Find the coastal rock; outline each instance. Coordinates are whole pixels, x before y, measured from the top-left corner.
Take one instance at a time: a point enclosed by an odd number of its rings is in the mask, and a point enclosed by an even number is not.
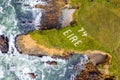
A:
[[[43,8],[45,11],[43,15],[42,13],[42,16],[41,27],[39,28],[44,29],[49,29],[56,28],[60,28],[59,17],[60,19],[61,12],[60,14],[60,9],[64,6],[65,6],[66,1],[65,3],[64,0],[52,0],[47,2],[48,5],[47,6],[43,6],[43,7],[39,5],[39,6],[37,4],[37,7],[39,7]]]
[[[100,67],[101,72],[105,74],[109,74],[109,66],[111,62],[112,58],[110,54],[109,56],[109,53],[107,53],[100,51],[95,50],[93,51],[86,51],[86,55],[88,56],[90,62],[92,62],[94,66],[97,66],[101,64],[104,64],[102,70]]]
[[[77,76],[76,79],[77,80],[104,80],[104,75],[102,74],[101,73],[97,68],[98,67],[96,67],[91,63],[87,63],[84,70],[80,73],[81,74]]]
[[[39,49],[38,45],[34,44],[36,43],[32,41],[32,39],[24,35],[20,35],[16,37],[16,47],[20,53],[26,54],[39,56],[44,55],[46,55],[42,53],[41,50],[42,49]]]
[[[9,42],[7,37],[3,36],[5,35],[0,35],[0,49],[2,53],[7,53],[9,49],[8,41]]]
[[[96,51],[98,50],[90,51],[91,50],[85,52],[89,60],[89,62],[85,65],[85,69],[83,70],[82,71],[78,76],[77,74],[76,80],[116,80],[115,76],[111,76],[109,73],[109,66],[111,62],[111,58],[112,59],[110,55],[107,53],[100,51]],[[102,65],[102,67],[100,67],[97,65]]]
[[[69,1],[71,0],[49,0],[51,1],[46,1],[47,3],[47,5],[43,5],[37,4],[36,3],[35,8],[39,8],[44,10],[44,12],[42,14],[41,20],[42,19],[40,23],[41,23],[40,28],[38,29],[45,30],[43,29],[47,30],[46,29],[58,28],[58,29],[62,27],[69,26],[71,21],[72,21],[72,14],[74,13],[75,9],[68,9],[68,7],[64,7],[70,3]]]
[[[100,64],[108,62],[107,63],[107,64],[111,63],[111,57],[112,59],[111,55],[108,54],[110,53],[106,53],[101,51],[93,50],[95,51],[86,51],[87,55],[91,62],[93,62],[93,63],[95,66]]]
[[[32,39],[30,35],[20,35],[16,37],[16,42],[15,42],[17,50],[22,54],[27,54],[28,55],[41,57],[44,56],[50,56],[54,58],[57,58],[68,59],[72,56],[74,52],[65,52],[63,49],[49,48],[43,45],[38,44],[37,42]]]
[[[29,76],[33,79],[34,79],[38,76],[33,73],[28,73]]]
[[[47,61],[46,63],[50,65],[57,65],[57,62],[55,61]]]
[[[64,48],[63,50],[61,50],[53,48],[49,48],[46,46],[39,44],[34,40],[33,40],[29,34],[25,34],[27,35],[20,35],[16,37],[16,46],[19,52],[21,52],[23,54],[33,55],[38,56],[47,55],[51,56],[55,58],[56,56],[59,57],[64,57],[69,58],[75,53],[80,53],[80,52],[75,51],[71,52],[65,52]],[[108,65],[111,61],[111,56],[107,53],[101,51],[97,51],[96,50],[92,51],[89,51],[81,52],[84,53],[88,56],[89,59],[95,66],[100,64],[103,63],[108,63]]]
[[[71,25],[73,22],[73,13],[77,10],[75,9],[69,9],[65,8],[67,9],[62,9],[62,14],[60,19],[61,25],[61,27],[65,27]]]
[[[53,48],[53,49],[48,48],[43,45],[40,45],[33,40],[30,35],[20,35],[16,37],[16,47],[20,53],[25,54],[37,56],[41,56],[45,55],[43,56],[47,55],[51,56],[58,55],[59,53],[60,57],[62,54],[63,56],[64,50],[57,50]]]
[[[113,78],[109,77],[106,78],[106,75],[109,75],[109,66],[111,62],[112,57],[107,53],[100,51],[96,51],[98,50],[90,51],[90,50],[88,51],[82,52],[86,54],[84,55],[87,55],[89,61],[90,62],[85,65],[86,66],[84,70],[76,77],[76,80],[105,80],[109,79],[114,80]],[[16,44],[18,51],[19,51],[23,54],[32,55],[36,56],[43,55],[52,56],[54,58],[62,58],[67,59],[71,58],[72,55],[76,53],[77,52],[71,52],[67,53],[66,54],[64,50],[59,50],[52,48],[48,48],[37,43],[32,39],[30,35],[21,35],[17,37],[16,40]],[[45,63],[48,63],[46,64],[52,65],[56,65],[58,64],[54,61],[49,61]],[[99,65],[102,65],[102,67],[97,66]]]
[[[95,67],[93,63],[90,62],[85,65],[85,69],[78,75],[77,76],[75,80],[116,80],[115,76],[106,75],[105,73],[101,73],[101,72],[96,66]]]

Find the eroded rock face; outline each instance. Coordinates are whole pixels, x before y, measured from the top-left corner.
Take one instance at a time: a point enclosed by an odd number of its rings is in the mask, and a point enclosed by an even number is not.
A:
[[[106,75],[109,75],[109,67],[111,60],[111,56],[108,54],[104,52],[95,50],[93,51],[88,51],[84,52],[88,58],[89,61],[90,62],[85,65],[85,69],[76,77],[76,80],[106,80],[108,79],[115,80],[110,77],[107,77],[106,79]],[[69,53],[64,53],[64,49],[63,51],[57,51],[57,49],[48,49],[48,48],[44,46],[44,47],[39,44],[36,43],[30,36],[31,35],[19,35],[21,36],[17,37],[16,42],[17,49],[23,54],[38,56],[41,55],[53,56],[54,59],[55,58],[57,57],[57,58],[61,57],[60,58],[65,57],[63,56],[64,54],[66,59],[69,59],[74,53],[75,52]],[[57,62],[53,61],[49,61],[45,63],[48,63],[46,64],[53,65],[57,65]],[[79,67],[77,68],[76,66],[76,70],[79,71]],[[98,65],[102,65],[102,69],[101,67],[98,67]],[[55,55],[57,56],[54,57],[54,54]]]
[[[105,63],[106,64],[107,64],[111,63],[111,59],[112,59],[111,55],[108,54],[110,53],[105,53],[101,51],[93,50],[95,51],[88,51],[86,52],[89,59],[94,65],[94,66]]]
[[[2,53],[7,53],[9,48],[8,42],[8,38],[3,35],[0,35],[0,49]]]
[[[84,70],[80,73],[81,74],[77,76],[76,80],[104,80],[103,77],[104,75],[100,73],[100,72],[92,63],[88,63],[87,65],[86,63],[86,66]]]
[[[90,62],[86,64],[85,68],[76,78],[76,80],[116,80],[114,76],[109,76],[103,73],[101,73],[101,71],[97,68],[99,67],[93,66],[95,65],[91,62]]]
[[[85,69],[76,77],[76,80],[116,80],[115,76],[111,76],[109,73],[109,66],[111,62],[112,57],[107,53],[100,51],[95,50],[93,51],[88,50],[87,52],[86,50],[86,54],[89,60],[89,62],[85,65]],[[97,66],[99,65],[102,65],[102,67]]]
[[[16,39],[16,47],[20,53],[31,55],[37,56],[46,55],[44,54],[43,54],[41,49],[39,47],[30,37],[31,36],[21,35],[19,36],[17,36]]]
[[[88,56],[90,62],[92,62],[94,66],[97,66],[102,64],[103,66],[104,67],[100,68],[102,74],[103,73],[107,75],[109,75],[109,69],[112,58],[112,56],[108,53],[107,53],[100,51],[95,50],[93,51],[86,51],[86,55]]]
[[[37,56],[40,56],[45,55],[43,56],[47,55],[51,56],[56,55],[61,55],[65,52],[62,50],[57,50],[53,48],[53,49],[48,48],[43,45],[38,45],[40,44],[36,43],[37,42],[33,40],[30,35],[21,35],[17,37],[16,40],[16,47],[20,53],[25,54]]]
[[[35,5],[35,8],[39,8],[44,9],[44,13],[42,14],[42,18],[40,19],[42,19],[40,23],[41,23],[40,29],[45,29],[60,28],[61,26],[60,20],[61,14],[61,8],[62,8],[67,4],[69,3],[69,0],[50,0],[45,2],[47,2],[47,5],[44,6],[43,4],[43,6],[39,4]]]

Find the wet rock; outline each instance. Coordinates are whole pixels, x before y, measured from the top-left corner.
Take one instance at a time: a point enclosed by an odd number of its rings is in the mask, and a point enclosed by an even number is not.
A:
[[[47,61],[46,63],[50,65],[57,65],[57,62],[55,61]]]
[[[2,53],[7,53],[9,49],[8,41],[9,42],[7,37],[3,36],[5,35],[0,35],[0,49]]]
[[[63,53],[63,55],[59,55],[59,54],[51,56],[53,58],[57,59],[57,58],[61,59],[66,60],[70,59],[74,54],[74,52],[67,52]]]
[[[33,79],[34,79],[38,76],[33,73],[28,73],[29,76]]]

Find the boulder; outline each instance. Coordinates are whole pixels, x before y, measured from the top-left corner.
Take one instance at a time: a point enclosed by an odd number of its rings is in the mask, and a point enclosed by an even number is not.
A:
[[[9,45],[8,42],[9,42],[8,38],[3,35],[0,35],[0,49],[2,53],[7,53],[9,49]]]
[[[29,76],[33,79],[34,79],[38,76],[34,74],[36,73],[28,73]]]
[[[57,62],[55,61],[47,61],[46,63],[50,65],[57,65]]]

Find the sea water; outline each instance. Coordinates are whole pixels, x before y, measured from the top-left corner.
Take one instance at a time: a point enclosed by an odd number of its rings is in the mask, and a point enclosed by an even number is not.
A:
[[[8,37],[9,39],[9,50],[7,54],[2,54],[0,51],[0,80],[74,80],[77,75],[83,70],[88,59],[86,55],[77,55],[79,54],[74,55],[70,58],[66,60],[64,59],[56,58],[52,58],[49,56],[38,57],[20,54],[17,50],[15,46],[15,37],[20,34],[26,34],[28,31],[37,29],[36,26],[40,25],[41,16],[42,14],[42,10],[40,9],[35,9],[34,6],[36,4],[47,5],[46,3],[39,0],[0,0],[0,35],[4,35]],[[56,61],[57,63],[57,65],[50,65],[46,63],[48,61]],[[35,79],[32,79],[28,73],[33,73],[37,76],[36,77]],[[28,7],[24,7],[23,5],[25,4],[30,4],[30,6]],[[32,23],[28,23],[29,20],[32,20]],[[25,20],[25,23],[22,23],[22,20]],[[76,65],[79,69],[77,71],[76,69]]]

